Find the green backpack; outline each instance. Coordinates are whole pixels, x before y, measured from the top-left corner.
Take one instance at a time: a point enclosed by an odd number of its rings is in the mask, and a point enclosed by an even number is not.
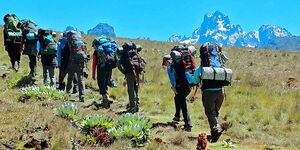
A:
[[[44,46],[41,47],[40,53],[41,51],[41,54],[52,55],[57,53],[57,45],[52,35],[46,35],[48,36],[43,36],[43,43],[40,44]]]
[[[22,30],[17,26],[20,24],[20,20],[19,19],[16,15],[12,14],[7,14],[6,16],[5,14],[3,21],[4,19],[5,24],[4,27],[4,31],[7,36],[5,40],[10,43],[17,44],[21,44],[22,40]]]
[[[37,34],[38,39],[40,42],[41,47],[40,52],[41,54],[52,55],[57,53],[57,45],[54,39],[53,32],[51,29],[39,29],[38,32],[38,36]]]

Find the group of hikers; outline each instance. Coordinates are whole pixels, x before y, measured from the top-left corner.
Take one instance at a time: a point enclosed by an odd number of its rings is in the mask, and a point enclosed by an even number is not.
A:
[[[15,14],[8,14],[4,16],[4,42],[5,48],[9,55],[12,67],[15,71],[19,71],[21,53],[29,56],[30,76],[36,76],[37,59],[41,58],[43,69],[43,78],[45,84],[49,84],[48,78],[50,78],[50,86],[56,87],[55,67],[59,67],[58,90],[65,90],[68,96],[75,93],[79,92],[79,101],[84,102],[85,98],[85,88],[84,79],[88,78],[87,67],[87,63],[90,59],[87,49],[86,44],[83,39],[81,32],[75,29],[69,29],[61,34],[58,43],[55,42],[56,33],[49,29],[38,29],[36,24],[27,19],[21,20]],[[180,114],[182,113],[184,123],[183,130],[190,132],[192,127],[192,123],[188,111],[186,99],[190,93],[192,88],[196,88],[194,96],[201,85],[202,93],[202,101],[211,131],[211,142],[217,142],[223,131],[218,121],[219,112],[224,98],[224,86],[230,85],[232,74],[232,70],[224,67],[225,62],[229,59],[222,53],[222,49],[219,45],[212,43],[206,43],[201,46],[200,51],[201,64],[197,69],[194,60],[194,55],[197,51],[194,46],[181,45],[173,47],[169,55],[164,56],[162,65],[166,66],[171,85],[171,89],[174,91],[175,113],[173,121],[178,123],[181,119]],[[127,107],[127,112],[131,113],[135,113],[139,111],[139,95],[138,95],[140,79],[140,75],[144,73],[145,61],[139,54],[143,47],[132,42],[125,42],[120,48],[115,41],[106,36],[98,36],[92,42],[92,46],[94,50],[92,57],[92,79],[97,80],[100,95],[102,95],[102,107],[109,108],[112,102],[109,98],[108,91],[108,87],[115,88],[116,84],[112,77],[112,69],[117,68],[124,74],[127,84],[127,89],[129,100]],[[64,79],[67,75],[67,84],[65,84]]]

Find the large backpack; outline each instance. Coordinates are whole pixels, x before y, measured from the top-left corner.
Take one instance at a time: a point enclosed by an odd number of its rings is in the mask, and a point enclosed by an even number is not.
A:
[[[68,31],[67,30],[66,36],[68,41],[68,45],[70,52],[69,60],[79,64],[85,64],[85,63],[87,59],[86,51],[87,49],[82,37],[80,31],[72,30]]]
[[[183,65],[184,71],[184,72],[188,72],[192,75],[193,75],[196,67],[195,60],[194,62],[193,56],[196,52],[196,48],[193,46],[192,46],[181,45],[173,47],[170,54],[174,62],[173,65]],[[193,86],[196,84],[191,84],[189,85]]]
[[[124,68],[127,72],[132,72],[136,75],[142,73],[144,69],[144,66],[146,63],[143,58],[142,59],[139,55],[139,53],[142,49],[143,48],[139,45],[134,44],[136,43],[130,42],[128,42],[124,44],[123,43],[122,48],[119,52],[122,58],[121,59],[121,63]]]
[[[54,39],[53,35],[53,31],[50,29],[39,29],[38,32],[38,38],[40,42],[41,46],[41,48],[40,53],[43,54],[52,55],[57,53],[57,45]]]
[[[37,25],[30,20],[25,19],[21,21],[22,25],[21,26],[23,27],[23,31],[25,35],[26,40],[31,41],[36,40],[38,39],[37,34],[38,36],[38,30]]]
[[[200,54],[202,70],[202,73],[200,77],[202,79],[203,87],[204,88],[218,88],[224,86],[230,85],[232,76],[232,70],[228,68],[224,68],[224,66],[225,62],[229,59],[222,53],[222,48],[218,45],[214,43],[208,43],[210,42],[203,44],[200,48]]]
[[[99,36],[101,37],[96,37],[93,41],[93,46],[98,48],[97,49],[95,52],[97,57],[97,65],[100,66],[102,67],[100,68],[111,69],[112,69],[116,67],[117,61],[116,53],[115,52],[117,51],[118,47],[117,43],[113,40],[112,40],[105,36]]]
[[[6,39],[4,39],[5,41],[6,42],[14,44],[21,44],[22,40],[22,31],[20,27],[19,28],[20,21],[18,17],[14,14],[6,14],[3,19],[5,23],[4,27],[4,31],[6,35]]]

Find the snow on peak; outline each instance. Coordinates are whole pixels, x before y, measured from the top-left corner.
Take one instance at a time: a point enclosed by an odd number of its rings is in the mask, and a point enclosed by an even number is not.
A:
[[[277,26],[271,25],[262,25],[258,31],[251,31],[247,33],[243,31],[242,26],[238,25],[231,24],[228,16],[219,11],[217,11],[212,14],[210,13],[204,15],[204,19],[200,27],[195,30],[190,38],[179,36],[181,35],[174,35],[169,38],[169,41],[173,42],[184,43],[198,43],[202,44],[208,42],[214,42],[220,45],[227,46],[236,46],[256,48],[273,39],[279,37],[292,37],[291,33],[285,29]]]

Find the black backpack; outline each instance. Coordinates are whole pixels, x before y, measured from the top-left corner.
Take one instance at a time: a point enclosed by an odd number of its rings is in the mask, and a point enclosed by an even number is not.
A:
[[[85,64],[85,63],[87,60],[87,55],[86,53],[87,49],[80,32],[75,30],[71,30],[67,32],[66,35],[68,42],[67,42],[70,52],[70,56],[69,60],[74,62],[78,64]]]
[[[188,47],[185,45],[178,45],[180,46],[176,46],[171,49],[171,53],[170,54],[173,60],[178,63],[178,62],[182,62],[183,66],[184,64],[185,72],[189,72],[190,74],[194,74],[194,73],[196,66],[193,57],[195,50],[194,46]],[[193,51],[191,50],[192,48],[193,50]]]
[[[136,45],[136,44],[132,42],[128,42],[122,45],[123,50],[119,52],[121,56],[121,64],[124,68],[126,72],[132,72],[136,74],[140,74],[144,70],[144,66],[146,63],[143,58],[142,59],[139,55],[139,53],[142,49],[140,45]]]
[[[38,30],[37,25],[30,20],[25,19],[20,22],[22,22],[21,25],[20,25],[23,30],[23,34],[25,35],[25,39],[29,41],[37,40],[38,39],[37,34],[38,36]]]

